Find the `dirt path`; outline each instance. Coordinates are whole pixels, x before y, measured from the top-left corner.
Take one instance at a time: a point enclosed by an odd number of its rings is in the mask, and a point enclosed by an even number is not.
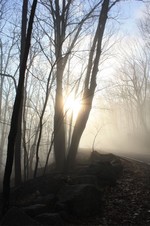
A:
[[[106,225],[115,225],[119,226],[124,225],[142,225],[142,226],[146,225],[150,225],[150,166],[140,163],[130,162],[123,160],[124,169],[123,174],[117,183],[117,186],[111,188],[107,188],[105,192],[105,198],[104,196],[105,204],[103,222]]]

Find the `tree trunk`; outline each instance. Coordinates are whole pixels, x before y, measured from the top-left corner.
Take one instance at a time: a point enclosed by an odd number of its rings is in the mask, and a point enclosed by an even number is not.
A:
[[[99,62],[101,54],[103,36],[107,19],[107,17],[109,9],[109,4],[110,0],[104,0],[102,6],[100,14],[97,28],[93,41],[91,49],[89,54],[89,58],[85,80],[85,85],[82,100],[83,104],[83,108],[81,109],[80,113],[77,118],[77,119],[73,133],[70,147],[67,159],[67,171],[71,169],[74,165],[77,152],[79,143],[83,132],[87,123],[91,109],[95,91],[96,87],[96,80],[98,69]]]
[[[22,180],[21,175],[21,147],[22,129],[22,120],[23,102],[23,97],[24,95],[22,94],[22,98],[21,103],[19,115],[18,120],[18,128],[15,145],[15,186],[19,186],[20,185]],[[22,21],[21,36],[21,42],[20,59],[20,66],[23,62],[24,64],[23,60],[26,37],[27,21],[28,2],[28,0],[25,0],[23,3]],[[22,93],[25,92],[22,89]],[[21,71],[21,66],[20,69]]]
[[[32,6],[31,11],[28,28],[26,41],[25,46],[24,54],[22,64],[20,65],[21,69],[20,70],[19,81],[16,96],[14,104],[12,116],[11,121],[11,125],[9,134],[8,138],[7,155],[5,170],[4,174],[3,185],[3,201],[2,214],[5,214],[7,211],[9,207],[10,186],[10,179],[12,171],[13,162],[15,147],[16,138],[18,129],[18,122],[21,105],[23,97],[24,80],[26,68],[27,61],[30,47],[31,37],[33,22],[34,17],[37,3],[37,0],[34,0]]]
[[[19,120],[18,126],[18,130],[16,138],[15,147],[15,185],[16,187],[20,185],[22,181],[21,170],[21,137],[22,137],[21,135],[22,131],[21,127],[22,115],[22,111],[20,111],[19,117],[18,122]]]
[[[66,26],[65,9],[65,0],[63,3],[63,13],[61,13],[61,9],[60,4],[58,0],[55,0],[54,3],[55,6],[53,7],[51,2],[51,8],[54,22],[55,32],[55,54],[57,63],[56,64],[56,86],[55,103],[54,124],[54,152],[56,165],[56,169],[60,171],[62,171],[64,166],[65,160],[65,152],[66,148],[65,141],[65,133],[64,118],[64,114],[63,107],[64,109],[63,96],[63,89],[62,85],[63,79],[63,75],[65,67],[64,59],[63,55],[62,50],[63,43],[65,39]]]
[[[4,110],[4,116],[3,121],[4,119],[4,124],[2,126],[1,130],[0,145],[0,170],[2,173],[2,170],[3,166],[2,168],[3,163],[4,149],[6,139],[7,129],[7,125],[5,124],[6,120],[7,113],[8,109],[8,96],[7,94],[6,98]]]
[[[60,61],[57,66],[57,84],[55,100],[55,106],[54,125],[54,152],[55,156],[56,168],[57,170],[62,171],[64,167],[65,159],[65,152],[66,148],[65,141],[65,134],[64,117],[64,113],[63,109],[64,107],[62,89],[62,79],[64,67],[63,69]]]
[[[54,35],[55,53],[57,63],[56,68],[56,90],[55,103],[54,126],[54,151],[56,164],[56,168],[59,170],[63,170],[65,162],[66,148],[66,141],[65,136],[66,138],[64,120],[63,89],[63,85],[62,85],[64,77],[64,71],[67,61],[68,63],[68,58],[71,53],[72,50],[77,42],[79,35],[85,22],[91,15],[97,7],[99,4],[100,6],[101,1],[100,1],[84,16],[80,20],[78,17],[77,21],[76,26],[73,26],[74,28],[70,34],[65,35],[67,30],[67,34],[68,32],[68,27],[70,24],[70,19],[71,15],[70,8],[72,4],[73,6],[73,1],[71,0],[65,0],[60,2],[59,0],[53,0],[55,1],[50,1],[51,15],[52,13],[54,31]],[[66,40],[68,37],[68,35],[72,35],[71,33],[74,33],[74,36],[71,42],[68,46],[64,45],[63,47],[63,44]]]
[[[75,163],[75,160],[79,144],[80,140],[87,123],[91,109],[92,105],[92,101],[93,97],[90,94],[88,89],[84,94],[83,96],[84,104],[79,113],[76,121],[72,136],[71,143],[68,154],[67,158],[66,169],[67,171],[73,168]]]
[[[49,159],[52,149],[54,141],[54,133],[52,133],[51,137],[51,141],[50,145],[47,156],[44,168],[43,175],[45,175],[48,164]]]

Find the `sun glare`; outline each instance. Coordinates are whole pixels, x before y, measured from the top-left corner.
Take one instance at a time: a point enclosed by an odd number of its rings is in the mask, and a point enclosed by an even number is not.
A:
[[[72,114],[73,112],[73,118],[76,119],[78,114],[81,107],[80,99],[76,98],[75,100],[72,96],[68,96],[65,102],[65,110],[67,113],[68,114]]]

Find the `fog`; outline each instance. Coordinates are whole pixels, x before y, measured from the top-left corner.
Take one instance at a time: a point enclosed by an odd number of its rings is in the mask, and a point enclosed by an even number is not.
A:
[[[96,80],[97,84],[89,117],[79,145],[79,150],[88,155],[95,150],[102,152],[112,152],[118,155],[127,156],[148,155],[150,147],[150,73],[150,61],[149,30],[144,29],[144,24],[149,23],[149,15],[142,3],[126,3],[123,1],[111,11],[110,17],[117,19],[108,21],[102,43],[102,53],[98,67],[97,78]],[[21,145],[21,159],[22,169],[26,171],[33,171],[35,166],[37,146],[39,142],[39,169],[44,168],[47,158],[50,154],[48,161],[50,165],[54,160],[53,142],[54,142],[53,134],[54,130],[56,99],[57,90],[56,85],[56,75],[57,73],[56,62],[59,62],[55,55],[55,49],[56,47],[54,37],[55,31],[51,25],[52,17],[47,17],[49,12],[42,6],[38,6],[37,16],[41,19],[42,23],[35,26],[33,31],[35,37],[32,37],[31,49],[30,50],[24,87],[24,98],[22,118]],[[12,9],[9,4],[6,4],[7,13],[0,20],[3,30],[0,40],[0,74],[0,150],[1,154],[0,161],[0,167],[1,177],[3,176],[6,160],[7,145],[10,128],[11,119],[16,92],[14,80],[18,84],[19,73],[18,70],[19,66],[20,52],[18,38],[20,34],[20,23],[18,19],[20,15],[18,0]],[[66,141],[66,154],[67,156],[76,120],[80,111],[84,106],[81,100],[84,92],[84,82],[88,65],[89,54],[97,24],[97,20],[90,18],[87,24],[85,23],[81,34],[69,57],[64,69],[62,84],[62,99],[60,103],[63,114],[64,130]],[[66,51],[74,37],[72,32],[75,31],[74,22],[71,28],[66,31],[68,36],[64,40],[62,54],[62,60],[70,54]],[[78,6],[74,6],[77,13],[76,17],[82,16],[92,5],[87,5],[82,3],[79,10]],[[13,25],[9,19],[12,12],[14,23]],[[134,8],[134,12],[131,16],[131,8]],[[97,8],[93,13],[98,13]],[[9,37],[11,32],[14,37]],[[50,31],[51,38],[48,36]],[[34,175],[27,175],[31,177]]]
[[[137,112],[133,112],[133,115],[136,122],[136,127],[135,129],[131,117],[129,113],[125,107],[118,106],[115,103],[114,108],[104,109],[98,111],[92,110],[90,118],[81,140],[80,147],[86,148],[90,150],[90,151],[95,150],[107,151],[114,152],[136,152],[149,152],[149,146],[148,141],[149,143],[148,135],[143,130],[142,125],[139,125],[139,120],[137,114]],[[102,101],[101,104],[102,107]]]

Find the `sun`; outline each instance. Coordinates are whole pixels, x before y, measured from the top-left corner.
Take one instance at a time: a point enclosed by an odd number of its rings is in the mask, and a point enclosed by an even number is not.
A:
[[[73,118],[74,120],[76,119],[79,112],[81,108],[81,102],[79,98],[74,98],[73,95],[70,95],[66,98],[65,103],[65,112],[69,115],[73,114]]]

